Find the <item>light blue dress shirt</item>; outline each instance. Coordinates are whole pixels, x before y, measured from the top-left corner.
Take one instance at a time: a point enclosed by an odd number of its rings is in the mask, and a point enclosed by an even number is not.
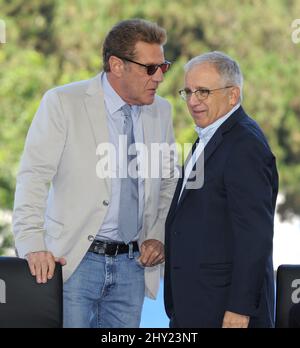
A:
[[[238,104],[232,108],[228,113],[215,121],[215,122],[204,128],[200,128],[199,126],[195,126],[195,129],[198,134],[199,140],[197,146],[185,168],[184,178],[180,194],[178,200],[179,201],[188,179],[194,166],[198,159],[201,153],[204,151],[205,147],[213,136],[219,127],[241,106]]]
[[[104,73],[101,81],[104,94],[105,107],[107,116],[109,135],[110,142],[113,144],[116,150],[117,155],[119,151],[119,135],[123,134],[124,116],[120,108],[127,103],[117,94],[108,81],[106,73],[105,75]],[[118,223],[120,194],[120,180],[116,174],[117,178],[111,178],[111,195],[109,203],[108,210],[102,225],[97,234],[96,239],[123,242],[118,234]],[[132,108],[133,130],[136,143],[143,143],[144,139],[143,134],[142,117],[140,117],[141,107],[133,105]],[[140,177],[138,181],[139,199],[139,210],[138,215],[139,219],[138,224],[138,233],[133,240],[137,240],[142,228],[144,204],[144,179]],[[116,171],[119,172],[118,157],[117,162]]]

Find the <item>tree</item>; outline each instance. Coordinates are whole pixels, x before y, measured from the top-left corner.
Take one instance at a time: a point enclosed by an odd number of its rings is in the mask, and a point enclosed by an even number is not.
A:
[[[168,41],[165,51],[165,57],[173,62],[172,66],[159,90],[160,94],[168,99],[173,105],[176,140],[181,143],[193,141],[196,135],[193,129],[193,124],[184,102],[179,99],[177,92],[183,84],[183,65],[192,57],[206,51],[219,50],[226,52],[239,61],[245,78],[243,106],[259,122],[266,134],[277,159],[280,176],[280,191],[284,194],[285,200],[279,208],[280,215],[287,220],[292,214],[300,214],[300,123],[300,105],[298,96],[300,68],[299,61],[299,45],[293,43],[291,39],[292,31],[291,27],[295,14],[300,13],[300,2],[295,0],[282,1],[278,0],[243,0],[238,3],[233,0],[224,1],[220,0],[153,0],[149,1],[143,0],[76,0],[72,1],[60,0],[33,0],[29,2],[24,0],[0,0],[0,18],[6,21],[7,33],[7,43],[0,45],[0,209],[12,209],[16,174],[27,131],[43,93],[54,86],[93,76],[101,70],[101,47],[106,34],[112,26],[121,19],[139,17],[155,21],[166,28],[168,33]]]

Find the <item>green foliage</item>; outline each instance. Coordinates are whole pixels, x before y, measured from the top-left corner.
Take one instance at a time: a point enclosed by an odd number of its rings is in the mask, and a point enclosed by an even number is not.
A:
[[[0,224],[0,255],[4,255],[12,248],[13,242],[13,236],[10,229],[10,225],[6,224]]]
[[[5,20],[7,29],[7,43],[0,45],[0,209],[12,209],[15,178],[27,131],[43,93],[53,86],[91,77],[101,70],[101,48],[105,35],[114,24],[121,19],[139,17],[155,21],[166,28],[168,35],[168,42],[165,48],[165,57],[173,62],[172,66],[159,90],[160,94],[168,99],[173,105],[176,140],[181,143],[194,141],[195,135],[192,121],[184,104],[179,98],[177,90],[183,85],[183,65],[192,57],[206,51],[221,50],[233,56],[239,61],[245,77],[244,96],[244,107],[259,123],[266,133],[277,159],[280,172],[280,189],[287,199],[280,208],[282,217],[287,218],[292,214],[300,214],[300,118],[299,85],[300,67],[299,62],[300,44],[294,44],[291,39],[291,24],[300,12],[300,3],[296,0],[243,0],[239,1],[207,0],[140,0],[77,0],[71,1],[59,0],[0,0],[0,19]]]

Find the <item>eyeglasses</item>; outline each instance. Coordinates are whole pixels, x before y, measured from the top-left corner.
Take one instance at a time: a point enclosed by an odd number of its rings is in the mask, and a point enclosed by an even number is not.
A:
[[[119,58],[138,65],[145,67],[148,75],[154,75],[158,69],[159,68],[160,68],[163,74],[167,72],[171,64],[171,62],[167,61],[161,64],[150,64],[148,65],[140,63],[124,57],[117,57]]]
[[[204,100],[214,91],[230,88],[235,86],[227,86],[222,88],[210,89],[201,88],[194,90],[196,91],[192,91],[188,89],[183,89],[179,91],[179,94],[183,100],[187,101],[190,100],[191,97],[193,93],[195,94],[199,101],[203,101]]]

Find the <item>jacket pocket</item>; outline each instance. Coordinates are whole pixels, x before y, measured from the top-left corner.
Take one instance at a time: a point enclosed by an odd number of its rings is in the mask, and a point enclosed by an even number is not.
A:
[[[198,271],[198,276],[201,280],[201,282],[203,282],[209,286],[213,288],[224,288],[224,289],[229,287],[231,283],[232,273],[232,263],[206,263],[208,264],[204,264],[200,265],[200,267]]]
[[[64,224],[61,223],[48,216],[46,216],[45,225],[46,234],[54,238],[59,238],[63,232]]]

